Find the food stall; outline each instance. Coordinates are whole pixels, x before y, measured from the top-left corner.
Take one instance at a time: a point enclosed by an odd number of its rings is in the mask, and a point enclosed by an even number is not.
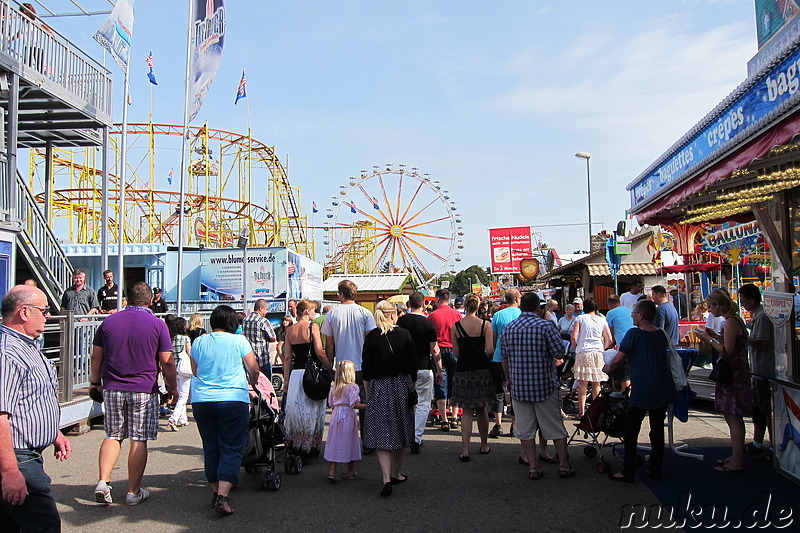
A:
[[[775,337],[775,367],[762,377],[769,379],[773,393],[774,465],[781,473],[800,482],[800,337],[795,327],[797,311],[794,307],[795,277],[800,271],[800,97],[797,72],[800,65],[800,42],[794,42],[746,80],[628,185],[632,212],[641,224],[660,224],[674,234],[679,254],[695,254],[700,248],[699,236],[713,230],[713,226],[724,226],[742,239],[754,221],[763,235],[768,265],[761,285],[765,310],[774,325]]]

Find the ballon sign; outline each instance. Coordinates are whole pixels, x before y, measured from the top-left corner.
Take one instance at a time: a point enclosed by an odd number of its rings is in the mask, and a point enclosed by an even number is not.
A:
[[[701,235],[701,250],[717,253],[725,256],[730,264],[735,265],[743,258],[755,252],[756,246],[761,235],[760,227],[756,221],[742,224],[728,222],[717,225],[706,225]]]

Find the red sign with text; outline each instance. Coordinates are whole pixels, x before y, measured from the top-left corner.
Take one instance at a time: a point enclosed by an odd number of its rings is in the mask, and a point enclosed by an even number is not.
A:
[[[497,274],[507,273],[512,274],[520,272],[520,260],[532,257],[531,231],[529,226],[523,227],[501,228],[489,229],[491,263],[492,273]]]

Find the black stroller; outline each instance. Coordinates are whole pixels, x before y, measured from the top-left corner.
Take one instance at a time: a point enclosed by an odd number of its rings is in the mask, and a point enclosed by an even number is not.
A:
[[[628,389],[622,392],[610,392],[607,388],[589,405],[579,423],[575,424],[575,430],[569,440],[568,445],[576,442],[585,444],[583,451],[586,456],[590,458],[598,457],[597,469],[598,473],[610,473],[612,469],[610,463],[604,459],[601,452],[603,448],[611,448],[612,455],[616,455],[616,447],[623,444],[624,429],[629,395]],[[583,433],[583,439],[579,438],[579,433]]]
[[[288,454],[288,437],[282,423],[284,415],[274,410],[260,392],[257,392],[256,397],[252,399],[251,404],[248,441],[242,461],[243,467],[247,473],[260,472],[262,485],[265,490],[278,491],[281,486],[281,475],[277,470],[277,464],[283,462],[285,473],[297,474],[301,473],[303,468],[302,458]]]

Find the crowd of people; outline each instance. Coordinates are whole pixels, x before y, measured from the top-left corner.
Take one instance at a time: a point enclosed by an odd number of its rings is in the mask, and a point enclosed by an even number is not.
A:
[[[356,303],[357,285],[347,280],[338,284],[339,304],[317,317],[318,303],[308,300],[292,301],[276,332],[266,317],[269,302],[258,300],[244,319],[228,305],[218,305],[211,314],[207,333],[201,315],[156,317],[153,304],[163,299],[143,281],[129,287],[125,307],[117,312],[118,289],[109,270],[99,295],[85,285],[85,274],[77,270],[61,305],[81,316],[103,311],[109,314],[96,330],[91,358],[90,396],[104,404],[106,437],[100,446],[95,501],[107,505],[113,503],[111,477],[124,440],[130,440],[126,505],[137,505],[151,495],[141,484],[147,461],[147,444],[157,436],[160,398],[159,378],[173,408],[166,425],[174,432],[189,424],[188,403],[202,440],[205,475],[212,493],[212,508],[223,517],[234,513],[229,494],[237,480],[248,436],[250,389],[257,386],[260,374],[272,375],[274,362],[269,346],[278,345],[278,362],[283,368],[284,424],[292,452],[310,460],[322,453],[327,407],[332,408],[323,456],[330,464],[327,478],[332,484],[357,477],[356,465],[363,455],[376,452],[382,478],[380,496],[387,497],[409,477],[402,470],[406,447],[415,455],[423,451],[425,425],[434,410],[442,432],[461,426],[460,462],[472,460],[473,420],[477,426],[480,455],[490,454],[489,439],[503,435],[503,413],[511,416],[511,434],[520,440],[519,462],[528,466],[528,478],[538,480],[545,474],[542,463],[557,464],[560,478],[576,475],[569,459],[558,367],[573,357],[580,417],[585,413],[589,384],[594,399],[610,376],[631,389],[625,426],[625,462],[622,472],[610,476],[613,481],[635,481],[637,440],[644,417],[649,415],[651,452],[647,475],[656,480],[662,476],[665,415],[676,394],[667,354],[676,341],[681,302],[664,286],[652,286],[649,299],[638,281],[628,292],[608,297],[606,316],[593,298],[575,298],[560,317],[557,303],[511,288],[504,293],[505,304],[495,307],[472,294],[453,303],[447,289],[438,289],[432,310],[419,291],[411,294],[405,307],[384,300],[376,304],[374,314]],[[59,518],[40,459],[42,451],[52,444],[59,460],[69,457],[70,445],[59,429],[54,365],[41,355],[39,340],[50,308],[43,292],[28,284],[15,287],[2,300],[0,438],[4,518],[56,530]],[[730,367],[729,380],[717,383],[715,407],[724,415],[730,431],[732,454],[715,466],[718,472],[740,472],[745,468],[744,453],[769,454],[764,438],[770,426],[769,386],[760,377],[751,381],[751,364],[757,377],[774,365],[773,327],[762,311],[760,289],[750,284],[740,287],[739,299],[754,320],[750,333],[729,293],[719,288],[704,301],[712,317],[723,319],[719,330],[709,327],[696,332]],[[314,361],[334,378],[326,399],[311,398],[302,385],[308,361]],[[744,417],[752,414],[755,424],[754,441],[745,447]],[[616,356],[606,363],[603,353],[613,346]],[[547,442],[554,443],[555,458],[548,453]]]

